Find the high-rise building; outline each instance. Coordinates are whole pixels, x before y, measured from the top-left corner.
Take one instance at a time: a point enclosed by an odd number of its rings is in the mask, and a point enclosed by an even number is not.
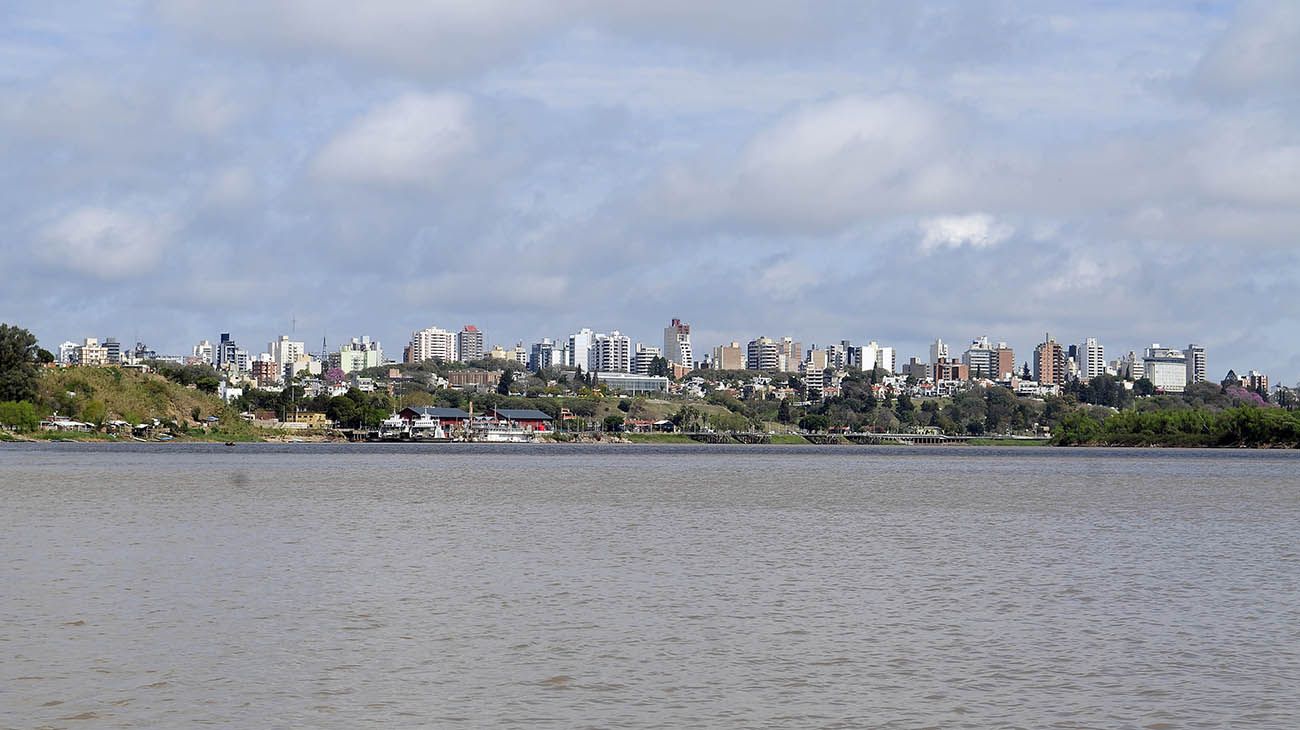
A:
[[[788,336],[782,338],[778,344],[780,359],[778,369],[787,372],[798,372],[803,361],[803,355],[801,343]]]
[[[638,375],[649,375],[653,364],[655,360],[662,357],[661,351],[656,347],[651,347],[638,343],[631,367],[631,373]]]
[[[690,368],[694,368],[694,361],[692,347],[690,339],[690,326],[674,318],[669,326],[663,330],[663,344],[662,356],[670,362]]]
[[[1044,342],[1036,346],[1033,364],[1033,371],[1034,379],[1041,384],[1049,384],[1064,385],[1066,379],[1067,369],[1065,350],[1047,334]]]
[[[996,379],[1004,379],[1012,377],[1015,373],[1016,368],[1015,355],[1014,350],[1008,346],[1005,342],[999,342],[995,350],[996,364]]]
[[[483,359],[485,350],[484,334],[474,325],[465,325],[461,331],[456,334],[456,358],[461,362],[470,362]]]
[[[529,357],[529,350],[523,345],[522,340],[516,343],[513,352],[513,359],[521,365],[527,368]]]
[[[895,349],[892,347],[876,346],[876,367],[890,374],[894,373],[896,365],[896,360]],[[872,345],[876,345],[873,341]]]
[[[761,336],[748,343],[747,348],[746,368],[750,370],[759,370],[772,371],[782,369],[782,363],[783,353],[780,345],[769,337]]]
[[[106,363],[112,365],[119,365],[123,362],[121,345],[117,339],[113,337],[105,337],[102,344],[106,352]]]
[[[1269,381],[1268,376],[1256,370],[1251,370],[1246,377],[1242,379],[1242,385],[1247,389],[1263,396],[1267,397],[1269,390]]]
[[[60,365],[73,365],[77,364],[77,352],[78,344],[70,341],[66,341],[59,345],[57,360]]]
[[[205,339],[201,341],[192,348],[192,356],[208,363],[214,363],[215,351],[213,344]]]
[[[381,366],[384,361],[382,348],[378,342],[371,341],[368,335],[360,338],[352,338],[350,342],[340,347],[339,351],[331,356],[331,365],[337,367],[345,374]]]
[[[1165,393],[1182,393],[1189,381],[1188,377],[1189,369],[1186,353],[1181,350],[1163,347],[1158,343],[1154,343],[1146,349],[1142,359],[1144,377],[1150,380],[1157,391]]]
[[[455,341],[455,336],[452,332],[436,327],[431,327],[413,332],[409,348],[409,362],[416,363],[437,359],[446,362],[455,361],[456,346]]]
[[[986,336],[982,336],[972,341],[969,347],[962,355],[961,361],[966,367],[970,377],[974,379],[985,378],[992,379],[996,378],[998,365],[996,352]]]
[[[598,333],[593,337],[588,357],[588,372],[629,372],[631,367],[631,345],[630,338],[615,330],[611,334]]]
[[[1133,351],[1129,351],[1126,355],[1112,362],[1112,366],[1118,378],[1132,381],[1136,381],[1145,377],[1145,372],[1144,361]]]
[[[543,338],[543,340],[532,345],[528,365],[529,370],[536,372],[557,366],[562,362],[561,358],[562,352],[549,338]]]
[[[1078,353],[1076,362],[1078,366],[1080,380],[1086,381],[1106,373],[1106,364],[1103,346],[1094,338],[1086,338],[1085,342],[1076,349]]]
[[[746,352],[738,342],[733,341],[727,345],[719,345],[713,349],[711,366],[715,369],[726,370],[742,370],[746,368]]]
[[[100,344],[97,338],[85,338],[82,344],[77,347],[77,363],[82,366],[89,367],[101,367],[109,364],[108,357],[108,350]]]
[[[1206,355],[1204,347],[1194,344],[1189,344],[1187,348],[1183,351],[1186,362],[1186,384],[1204,383],[1207,379],[1207,372]]]
[[[291,341],[287,335],[281,335],[278,339],[269,343],[267,351],[273,361],[279,364],[282,370],[296,361],[305,354],[305,343],[301,341]]]
[[[217,346],[214,365],[220,370],[230,370],[236,368],[236,353],[239,348],[229,333],[221,333],[219,337],[219,341]]]
[[[949,346],[940,339],[936,339],[935,342],[930,345],[929,352],[930,357],[929,361],[931,365],[938,364],[942,358],[946,362],[949,357]]]
[[[565,366],[579,368],[585,371],[589,371],[590,350],[594,339],[594,332],[590,329],[584,328],[568,337],[565,352],[565,359],[563,363]]]

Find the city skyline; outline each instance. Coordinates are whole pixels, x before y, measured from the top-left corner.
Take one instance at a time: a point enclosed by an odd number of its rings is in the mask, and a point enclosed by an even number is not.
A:
[[[871,339],[896,347],[901,363],[940,336],[958,346],[980,335],[1015,344],[1019,362],[1045,330],[1127,351],[1153,344],[1206,346],[1215,373],[1259,369],[1288,384],[1300,379],[1300,242],[1300,53],[1300,8],[1292,3],[1000,4],[738,3],[583,6],[477,2],[474,13],[448,14],[442,4],[391,1],[370,6],[364,19],[287,2],[135,2],[77,7],[18,1],[3,10],[0,201],[0,319],[30,328],[48,348],[66,339],[111,336],[178,354],[224,330],[256,343],[294,332],[311,348],[365,334],[393,348],[417,328],[475,323],[496,343],[533,342],[585,326],[659,347],[669,316],[690,321],[697,354],[735,339],[792,334],[806,344]]]

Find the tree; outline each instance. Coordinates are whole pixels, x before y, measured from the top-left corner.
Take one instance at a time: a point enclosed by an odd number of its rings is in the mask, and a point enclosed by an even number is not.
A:
[[[785,398],[780,401],[777,414],[777,420],[782,423],[791,423],[793,419],[789,398]]]
[[[97,427],[102,426],[106,419],[107,415],[107,409],[105,403],[101,400],[96,399],[87,403],[82,412],[82,416],[84,420],[93,424]]]
[[[671,370],[667,359],[661,356],[652,359],[648,371],[648,375],[655,376],[670,377]]]
[[[19,432],[34,431],[39,425],[40,419],[35,408],[32,403],[24,401],[22,402],[0,402],[0,426],[8,428]]]
[[[1154,384],[1150,379],[1144,377],[1135,381],[1133,391],[1134,395],[1143,397],[1153,395],[1155,391]]]
[[[799,426],[802,430],[812,432],[818,432],[825,431],[829,425],[829,421],[826,416],[812,414],[802,417],[799,422]]]
[[[0,324],[0,401],[35,401],[38,391],[38,350],[36,337],[26,329],[5,324]]]
[[[497,393],[501,395],[509,395],[514,381],[513,371],[510,369],[506,369],[502,375],[497,386]]]
[[[604,431],[611,432],[622,431],[624,424],[624,417],[616,414],[609,414],[603,420]]]

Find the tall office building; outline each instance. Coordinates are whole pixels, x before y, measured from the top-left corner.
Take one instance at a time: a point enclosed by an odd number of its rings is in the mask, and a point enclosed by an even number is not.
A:
[[[694,368],[694,361],[692,347],[690,339],[690,326],[677,319],[673,319],[670,325],[663,330],[663,344],[662,356],[670,362],[690,368]]]
[[[1146,349],[1142,358],[1143,366],[1143,376],[1151,381],[1157,391],[1165,393],[1182,393],[1189,381],[1189,372],[1193,369],[1188,364],[1186,351],[1163,347],[1158,343],[1154,343]]]
[[[456,334],[456,358],[461,362],[470,362],[484,359],[485,350],[484,335],[475,325],[465,325],[461,331]]]
[[[788,336],[782,338],[778,345],[780,357],[778,369],[788,372],[799,372],[803,359],[803,355],[801,343]]]
[[[543,340],[532,345],[527,368],[535,372],[560,365],[562,352],[549,338],[543,338]]]
[[[941,359],[946,362],[949,357],[949,346],[940,339],[936,339],[930,346],[929,351],[929,361],[931,365],[939,363]]]
[[[962,362],[967,368],[970,378],[976,379],[981,378],[993,379],[997,377],[998,364],[996,352],[985,335],[973,340],[962,356]]]

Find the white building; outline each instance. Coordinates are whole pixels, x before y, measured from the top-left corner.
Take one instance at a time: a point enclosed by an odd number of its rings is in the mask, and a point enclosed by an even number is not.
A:
[[[568,337],[564,351],[564,357],[563,364],[568,367],[580,368],[584,370],[590,371],[589,357],[594,337],[594,332],[586,327]]]
[[[1188,385],[1207,381],[1206,355],[1204,347],[1194,344],[1189,344],[1187,348],[1183,351],[1186,363],[1186,381]]]
[[[661,351],[656,347],[651,347],[638,343],[636,353],[633,359],[631,370],[632,373],[638,375],[649,375],[651,367],[656,359],[662,357]]]
[[[76,364],[78,344],[69,340],[59,345],[57,358],[60,365],[71,365]]]
[[[781,345],[772,339],[761,335],[747,344],[746,357],[746,369],[751,370],[771,371],[782,369],[782,358]]]
[[[200,359],[207,363],[215,363],[215,348],[210,341],[205,339],[196,344],[192,349],[192,356]]]
[[[282,375],[286,372],[286,368],[299,360],[305,353],[305,344],[300,341],[291,341],[287,335],[281,335],[278,340],[268,343],[268,353],[272,361],[276,362],[280,367],[280,371]]]
[[[947,361],[949,357],[949,346],[940,339],[936,339],[930,346],[929,351],[929,363],[932,365],[936,364],[942,359]]]
[[[588,372],[616,372],[629,373],[631,368],[631,343],[630,338],[615,330],[610,334],[598,333],[593,337],[588,356]]]
[[[430,327],[412,333],[409,349],[409,361],[415,363],[436,359],[446,362],[456,361],[456,350],[455,333],[436,327]]]
[[[1161,347],[1157,342],[1146,349],[1142,359],[1144,376],[1152,382],[1157,391],[1167,393],[1182,393],[1187,383],[1188,366],[1185,353],[1181,350]]]
[[[1085,381],[1106,374],[1106,364],[1104,348],[1095,338],[1086,338],[1085,342],[1078,347],[1078,359],[1077,363],[1080,380]]]
[[[970,378],[982,378],[996,379],[998,375],[998,354],[991,344],[987,336],[981,336],[972,341],[969,347],[962,355],[962,363],[967,365]]]
[[[669,378],[661,376],[647,376],[618,372],[596,372],[594,376],[599,384],[606,384],[614,391],[626,393],[637,393],[666,392],[669,384]]]
[[[694,367],[693,353],[690,338],[690,325],[682,323],[679,319],[673,319],[669,327],[664,328],[662,356],[670,362],[690,368]]]

